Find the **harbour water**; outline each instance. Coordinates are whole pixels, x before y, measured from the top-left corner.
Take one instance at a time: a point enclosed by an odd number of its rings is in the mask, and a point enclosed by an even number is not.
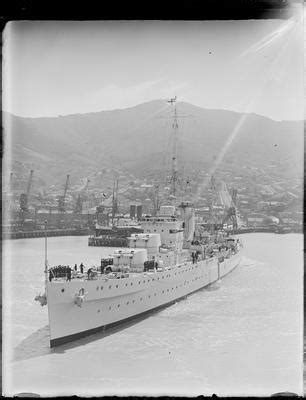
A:
[[[33,298],[43,289],[44,238],[6,241],[3,254],[3,391],[7,396],[25,392],[48,396],[73,395],[87,396],[116,395],[210,395],[214,393],[220,396],[269,396],[274,393],[288,391],[303,395],[303,299],[303,236],[299,234],[278,235],[267,233],[253,233],[240,236],[244,246],[242,264],[219,282],[210,286],[167,308],[105,334],[97,334],[51,350],[48,341],[48,327],[47,308],[39,305]],[[87,237],[54,237],[47,240],[49,265],[83,263],[87,265],[99,264],[100,257],[110,255],[115,248],[87,247]]]

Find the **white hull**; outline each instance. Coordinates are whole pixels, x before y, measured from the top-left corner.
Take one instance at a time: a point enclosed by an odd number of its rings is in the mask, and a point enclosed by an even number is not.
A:
[[[51,347],[71,341],[114,325],[158,308],[165,306],[185,297],[189,294],[198,290],[216,281],[234,269],[240,263],[240,255],[236,254],[219,264],[216,258],[205,259],[194,264],[187,262],[180,266],[176,266],[161,272],[154,272],[130,274],[128,278],[86,280],[74,279],[70,282],[58,281],[48,282],[47,291],[50,332],[50,343]],[[87,293],[81,307],[74,303],[75,295],[83,288]]]

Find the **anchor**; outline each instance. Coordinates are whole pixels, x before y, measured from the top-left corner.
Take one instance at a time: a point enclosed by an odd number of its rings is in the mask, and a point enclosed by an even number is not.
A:
[[[40,294],[35,297],[35,301],[38,301],[39,302],[41,306],[43,306],[47,305],[47,297],[45,293],[42,295]]]

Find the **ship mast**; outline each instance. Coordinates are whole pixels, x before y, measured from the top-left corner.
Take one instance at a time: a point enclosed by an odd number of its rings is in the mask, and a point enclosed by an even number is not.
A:
[[[173,121],[172,125],[173,131],[173,139],[172,158],[172,162],[171,179],[170,177],[171,185],[171,190],[170,194],[175,197],[176,195],[176,190],[178,179],[177,157],[177,133],[178,127],[176,102],[177,98],[176,96],[167,101],[169,103],[174,106],[173,109]]]

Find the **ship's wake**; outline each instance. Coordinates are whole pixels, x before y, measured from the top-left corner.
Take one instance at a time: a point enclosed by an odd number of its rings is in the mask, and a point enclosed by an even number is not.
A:
[[[216,281],[209,285],[204,288],[205,291],[215,291],[220,289],[221,287],[222,280],[220,279]]]
[[[13,361],[19,361],[37,357],[45,355],[51,352],[49,345],[49,326],[47,325],[32,333],[31,335],[26,338],[21,342],[19,344],[14,350]]]
[[[245,256],[242,256],[240,264],[241,267],[253,267],[264,266],[262,265],[266,264],[260,261],[249,258]]]

